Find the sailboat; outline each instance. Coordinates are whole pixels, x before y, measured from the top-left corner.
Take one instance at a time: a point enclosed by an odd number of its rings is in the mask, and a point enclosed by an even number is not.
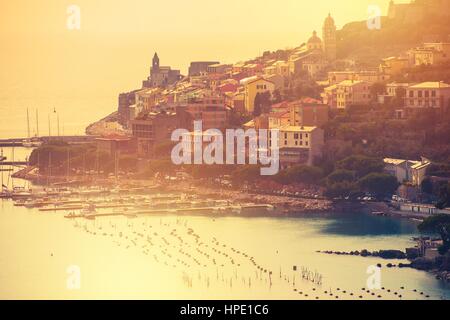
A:
[[[29,112],[27,107],[27,124],[28,138],[22,141],[22,145],[27,148],[39,147],[42,143],[43,142],[39,141],[38,136],[31,138],[30,133],[30,132]],[[38,119],[36,115],[36,120],[38,121]],[[37,129],[38,127],[38,123],[37,124]]]

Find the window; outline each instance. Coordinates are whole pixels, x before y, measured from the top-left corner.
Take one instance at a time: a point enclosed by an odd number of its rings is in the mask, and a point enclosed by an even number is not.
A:
[[[432,90],[431,95],[432,97],[436,97],[436,91],[434,90]]]
[[[418,97],[421,98],[422,96],[422,92],[420,89],[418,92]]]
[[[429,98],[429,91],[428,90],[424,92],[425,94],[426,99],[428,96]]]
[[[299,138],[299,134],[297,133],[294,134],[294,139],[298,139]]]

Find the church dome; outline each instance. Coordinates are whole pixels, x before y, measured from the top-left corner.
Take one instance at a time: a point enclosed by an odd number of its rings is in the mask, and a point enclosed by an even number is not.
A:
[[[314,30],[312,37],[308,40],[308,44],[318,44],[322,42],[320,38],[317,36],[317,32],[315,31]]]

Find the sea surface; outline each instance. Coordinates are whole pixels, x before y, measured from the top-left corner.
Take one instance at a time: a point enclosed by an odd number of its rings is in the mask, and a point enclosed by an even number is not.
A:
[[[246,218],[240,217],[212,218],[196,216],[150,216],[135,218],[98,218],[94,221],[65,219],[62,213],[46,212],[14,206],[11,200],[0,200],[0,299],[80,298],[131,299],[239,299],[338,299],[351,299],[362,293],[365,298],[373,299],[372,292],[384,299],[395,299],[394,294],[387,294],[387,288],[402,295],[404,299],[420,299],[425,297],[413,291],[423,292],[434,299],[450,298],[450,289],[427,273],[407,268],[385,268],[387,262],[397,262],[368,257],[325,255],[315,250],[332,250],[347,251],[356,250],[403,249],[414,244],[410,239],[417,234],[415,224],[405,220],[353,214],[328,217],[276,218]],[[369,268],[381,262],[381,284],[385,289],[366,292]],[[302,278],[302,269],[321,276],[321,285]],[[74,276],[78,279],[73,287]],[[325,291],[334,293],[331,297]]]
[[[94,220],[64,218],[65,212],[44,212],[14,205],[11,200],[0,200],[0,299],[41,299],[45,298],[66,299],[117,299],[317,299],[376,299],[415,299],[441,299],[450,297],[450,288],[428,273],[408,268],[387,268],[385,264],[401,262],[369,257],[331,255],[315,252],[321,250],[348,251],[366,249],[370,251],[385,249],[403,249],[414,246],[413,236],[417,236],[417,223],[409,220],[352,213],[336,215],[312,215],[296,218],[268,218],[185,216],[168,215],[142,216],[136,218],[118,217],[98,218]],[[379,280],[381,289],[368,290],[373,269],[378,263],[382,264]],[[15,154],[27,157],[28,149],[16,148]],[[22,181],[15,180],[14,185],[26,184]]]

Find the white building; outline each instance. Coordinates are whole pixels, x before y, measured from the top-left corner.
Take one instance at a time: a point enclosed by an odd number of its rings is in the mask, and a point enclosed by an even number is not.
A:
[[[384,160],[385,168],[385,172],[390,174],[396,177],[399,183],[409,183],[415,186],[420,186],[426,175],[426,171],[427,167],[431,164],[430,161],[424,158],[420,161],[408,160],[401,159],[385,158]]]
[[[408,108],[422,109],[427,108],[440,108],[441,110],[445,110],[449,107],[450,103],[450,85],[442,82],[424,82],[408,87],[406,97],[405,106]]]

